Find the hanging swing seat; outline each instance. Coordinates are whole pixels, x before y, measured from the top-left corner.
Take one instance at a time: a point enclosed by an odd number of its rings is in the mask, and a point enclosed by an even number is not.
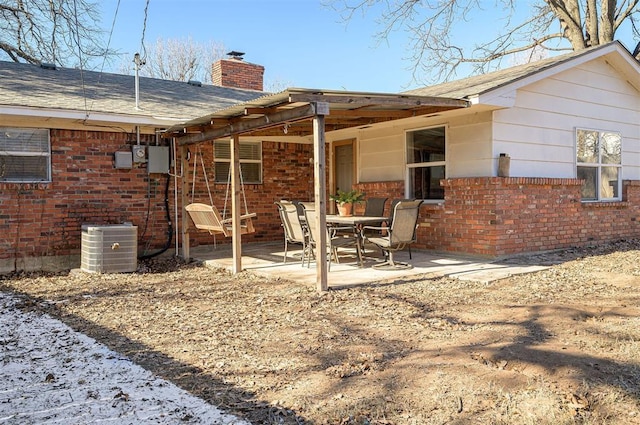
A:
[[[197,229],[207,231],[211,234],[222,234],[226,237],[232,237],[232,218],[223,219],[218,210],[215,206],[199,203],[193,203],[186,206],[185,208]],[[254,233],[255,229],[253,225],[252,218],[257,217],[256,213],[245,214],[240,216],[241,226],[240,234]]]

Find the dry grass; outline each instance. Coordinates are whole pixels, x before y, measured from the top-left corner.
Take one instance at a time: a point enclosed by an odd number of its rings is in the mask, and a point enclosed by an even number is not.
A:
[[[318,294],[313,288],[287,281],[262,278],[246,273],[237,276],[171,260],[149,262],[140,273],[125,275],[89,275],[80,273],[54,276],[30,275],[7,276],[0,281],[2,289],[22,293],[33,299],[24,306],[46,311],[200,397],[259,424],[640,424],[640,242],[630,241],[604,247],[564,252],[566,261],[544,271],[485,284],[447,279],[413,279],[405,283],[382,284]]]

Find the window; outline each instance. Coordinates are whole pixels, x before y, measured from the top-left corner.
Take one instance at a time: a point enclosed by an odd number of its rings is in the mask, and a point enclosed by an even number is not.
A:
[[[262,159],[261,142],[240,142],[239,151],[242,183],[262,183]],[[215,183],[225,183],[229,181],[229,177],[231,156],[231,146],[230,141],[214,141],[214,161]]]
[[[440,200],[444,199],[444,190],[440,185],[440,180],[445,178],[445,127],[432,128],[413,131],[407,133],[407,183],[408,197],[417,199],[434,200]]]
[[[577,129],[576,136],[577,178],[586,180],[581,190],[582,201],[621,200],[621,163],[622,141],[620,133],[602,131]]]
[[[45,129],[13,128],[9,127],[0,127],[0,182],[17,182],[22,183],[45,182],[51,181],[49,130]]]

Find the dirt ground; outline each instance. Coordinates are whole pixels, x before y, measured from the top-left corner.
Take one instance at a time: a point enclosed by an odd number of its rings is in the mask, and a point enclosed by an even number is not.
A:
[[[444,278],[418,278],[319,293],[312,287],[285,280],[261,278],[246,272],[237,276],[173,259],[153,260],[142,264],[137,274],[94,275],[77,272],[63,275],[13,275],[0,278],[0,289],[29,295],[22,308],[43,310],[123,354],[149,370],[217,406],[259,424],[640,424],[640,241],[636,240],[557,253],[558,264],[541,272],[515,276],[487,284]],[[551,257],[530,257],[532,264]]]

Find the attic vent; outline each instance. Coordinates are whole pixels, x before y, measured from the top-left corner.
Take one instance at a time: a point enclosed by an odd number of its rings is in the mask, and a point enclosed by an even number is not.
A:
[[[190,80],[186,83],[192,86],[202,87],[202,82],[195,80]]]
[[[57,68],[58,67],[54,64],[56,63],[44,63],[44,62],[40,64],[40,67],[44,69],[52,70],[56,70]]]
[[[230,58],[238,60],[243,60],[243,56],[246,54],[244,52],[234,51],[230,51],[232,52],[228,52],[227,54]]]

